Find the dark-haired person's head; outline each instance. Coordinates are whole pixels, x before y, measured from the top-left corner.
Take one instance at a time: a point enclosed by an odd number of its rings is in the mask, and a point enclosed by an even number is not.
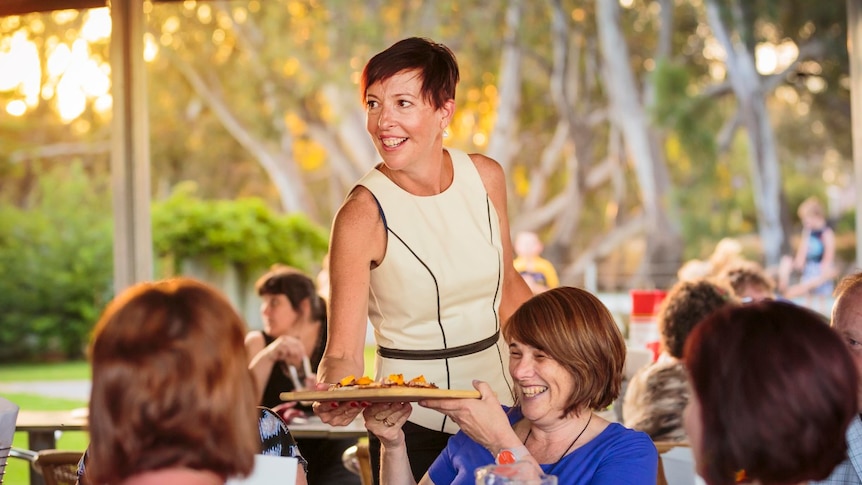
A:
[[[87,470],[91,483],[118,483],[135,475],[169,469],[181,469],[208,472],[222,478],[250,473],[260,442],[256,427],[257,409],[244,345],[245,325],[231,305],[219,292],[204,284],[190,279],[179,278],[138,284],[124,291],[111,302],[96,325],[90,348],[93,378],[89,411],[91,440]]]
[[[626,352],[625,343],[621,333],[608,309],[597,297],[582,289],[571,287],[558,287],[534,296],[515,311],[503,328],[503,335],[507,342],[517,341],[540,350],[560,364],[574,377],[575,387],[564,410],[564,415],[581,409],[600,410],[611,404],[620,392]]]
[[[735,304],[735,300],[730,289],[718,283],[705,279],[682,281],[672,287],[659,307],[657,319],[663,349],[673,357],[681,359],[685,342],[692,329],[707,316],[714,311],[725,306]]]
[[[416,71],[422,81],[420,93],[433,108],[440,109],[450,100],[454,100],[457,85],[459,81],[459,70],[456,58],[452,51],[444,45],[426,38],[410,37],[399,41],[371,58],[364,68],[361,79],[361,93],[364,102],[370,86],[378,82],[382,82],[403,71]]]
[[[858,377],[850,355],[836,332],[829,328],[819,314],[790,303],[774,301],[764,301],[748,305],[725,308],[715,312],[694,328],[685,346],[684,361],[688,370],[693,392],[684,417],[686,430],[694,452],[698,472],[709,485],[734,484],[740,473],[761,484],[789,484],[825,478],[846,456],[845,431],[858,410],[856,393]]]
[[[326,311],[325,304],[319,296],[313,280],[308,276],[296,269],[286,266],[276,265],[266,273],[259,277],[255,284],[256,291],[264,300],[264,305],[267,300],[266,296],[283,296],[296,313],[307,312],[310,320],[326,323]]]

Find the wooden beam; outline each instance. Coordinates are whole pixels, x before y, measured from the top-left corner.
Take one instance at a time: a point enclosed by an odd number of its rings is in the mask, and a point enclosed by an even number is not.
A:
[[[108,2],[105,0],[4,0],[0,2],[0,16],[22,15],[29,13],[68,9],[84,9],[106,7]]]
[[[862,183],[862,6],[858,0],[847,0],[847,47],[848,45],[850,79],[851,85],[850,90],[852,155],[854,170],[854,181],[856,189],[856,211],[855,216],[856,240],[856,269],[860,268],[862,264],[862,195],[859,191]]]
[[[100,8],[109,6],[110,0],[0,0],[0,17],[15,15],[23,15],[36,12],[45,12],[57,10],[74,9],[79,10],[93,8]],[[154,2],[159,3],[177,2],[183,0],[153,0]]]
[[[143,0],[113,0],[111,8],[112,28],[111,41],[111,70],[113,105],[111,167],[113,196],[114,232],[114,288],[116,294],[135,283],[153,279],[153,256],[150,209],[150,166],[149,133],[145,68],[143,54],[144,23]]]

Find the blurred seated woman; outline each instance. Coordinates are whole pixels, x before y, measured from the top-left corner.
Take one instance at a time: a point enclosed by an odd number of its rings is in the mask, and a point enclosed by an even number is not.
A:
[[[481,392],[481,399],[420,400],[419,405],[442,412],[460,426],[461,431],[455,435],[421,480],[421,484],[474,484],[474,469],[491,464],[524,461],[533,465],[535,471],[557,476],[560,485],[578,484],[655,483],[657,471],[657,451],[647,435],[607,421],[593,412],[605,409],[617,396],[620,390],[626,352],[623,338],[608,309],[592,294],[573,287],[559,287],[532,297],[512,315],[502,330],[509,347],[509,372],[514,382],[517,402],[514,408],[503,407],[487,383],[474,380],[474,387]],[[364,410],[366,428],[380,439],[382,446],[381,484],[415,484],[408,458],[402,427],[413,409],[409,403],[375,403]]]
[[[255,394],[244,345],[245,325],[226,299],[207,285],[184,277],[137,285],[126,290],[110,303],[95,328],[90,350],[93,374],[89,413],[90,441],[85,478],[89,483],[119,485],[173,484],[194,485],[223,484],[229,477],[246,476],[252,471],[255,456],[261,448]],[[298,483],[304,483],[304,473],[298,472]]]
[[[857,412],[857,374],[849,352],[839,336],[815,312],[789,303],[774,301],[765,301],[742,306],[725,308],[713,314],[694,329],[685,345],[684,358],[693,392],[683,417],[699,475],[710,485],[742,483],[771,484],[795,484],[824,478],[846,457],[845,431]]]
[[[316,384],[316,374],[326,342],[326,304],[319,295],[311,278],[291,267],[276,265],[258,279],[255,288],[262,301],[260,307],[263,329],[247,332],[245,339],[245,346],[250,360],[248,365],[254,379],[260,405],[275,410],[287,421],[313,413],[311,407],[293,402],[282,402],[280,392],[303,390]],[[342,465],[342,453],[357,442],[355,438],[300,438],[296,440],[305,456],[314,457],[309,466],[308,480],[316,485],[360,485],[360,478]]]
[[[623,402],[623,421],[626,427],[646,432],[655,441],[683,442],[686,438],[682,422],[682,414],[688,402],[690,391],[684,366],[681,361],[684,344],[691,330],[705,317],[714,311],[725,306],[735,304],[731,289],[705,279],[693,281],[682,281],[673,286],[663,301],[658,312],[658,324],[660,335],[661,354],[657,360],[636,372],[628,384]]]
[[[719,277],[730,285],[741,302],[748,303],[768,299],[776,299],[774,282],[758,263],[746,261],[736,263],[728,267]]]

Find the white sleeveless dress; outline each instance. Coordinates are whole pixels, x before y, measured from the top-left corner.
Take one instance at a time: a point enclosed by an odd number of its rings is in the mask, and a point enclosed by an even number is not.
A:
[[[503,270],[502,247],[498,216],[473,162],[466,153],[449,148],[455,174],[451,186],[435,196],[415,196],[402,189],[375,168],[356,183],[367,188],[377,199],[387,230],[387,248],[382,263],[372,270],[369,297],[369,317],[374,329],[378,350],[375,367],[377,379],[399,372],[407,379],[420,375],[444,389],[473,389],[472,379],[489,382],[502,404],[513,405],[512,385],[508,370],[508,349],[500,333],[499,305],[502,296]],[[415,405],[409,420],[432,430],[455,433],[459,427],[443,414]]]

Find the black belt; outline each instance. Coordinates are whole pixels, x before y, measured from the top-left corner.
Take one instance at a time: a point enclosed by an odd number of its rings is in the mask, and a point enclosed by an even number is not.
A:
[[[473,343],[450,348],[429,350],[404,350],[381,347],[377,347],[377,354],[385,358],[404,360],[435,360],[452,358],[475,354],[491,347],[499,340],[499,330],[495,334],[485,339]]]

